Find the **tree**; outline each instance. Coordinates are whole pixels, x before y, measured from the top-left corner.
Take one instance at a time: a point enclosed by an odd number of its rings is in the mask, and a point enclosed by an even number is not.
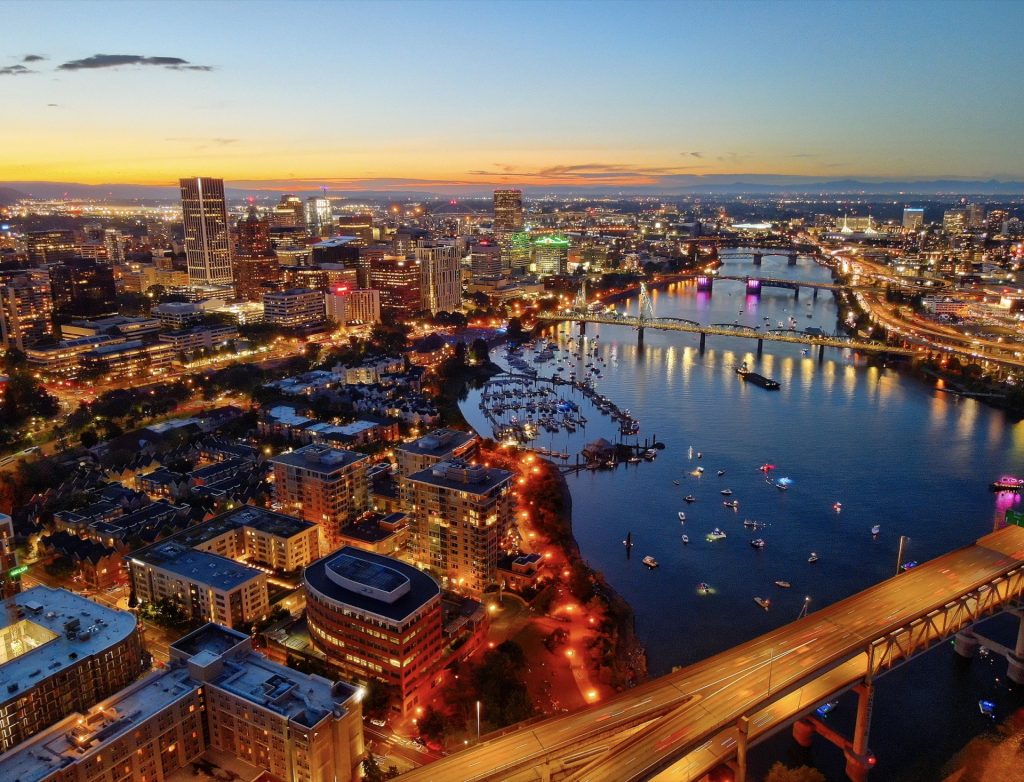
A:
[[[2,405],[0,409],[0,424],[10,427],[17,427],[32,417],[47,419],[53,418],[59,411],[59,405],[55,397],[49,394],[41,383],[32,375],[23,371],[17,371],[10,375],[6,387]]]
[[[826,778],[821,772],[814,768],[806,766],[802,766],[795,768],[789,768],[780,762],[776,762],[771,768],[765,778],[765,782],[826,782]]]
[[[88,449],[94,447],[99,441],[98,435],[95,429],[90,428],[82,431],[79,438],[82,446]]]
[[[441,743],[444,737],[446,724],[444,716],[437,710],[431,706],[427,706],[423,714],[418,720],[417,725],[421,736],[425,739],[437,743]]]
[[[362,761],[363,778],[364,782],[384,782],[388,777],[378,764],[375,758],[372,754],[368,754],[366,758]]]
[[[476,338],[472,343],[470,352],[475,363],[482,364],[486,364],[489,360],[489,348],[486,341],[482,338]]]
[[[524,340],[527,337],[522,325],[521,319],[517,317],[512,317],[509,321],[507,332],[507,336],[510,341],[517,342]]]

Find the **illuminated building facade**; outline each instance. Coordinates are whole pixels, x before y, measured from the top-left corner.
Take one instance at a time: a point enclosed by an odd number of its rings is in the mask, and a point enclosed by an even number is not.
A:
[[[441,311],[450,312],[461,310],[461,280],[458,249],[454,246],[431,244],[418,246],[414,250],[415,257],[419,264],[420,278],[421,309],[434,314]]]
[[[116,288],[112,266],[94,259],[72,258],[50,265],[49,270],[54,307],[58,314],[87,317],[112,315],[117,313]]]
[[[352,322],[369,323],[378,323],[381,319],[381,305],[380,292],[372,289],[351,289],[344,286],[337,288],[326,296],[327,317],[333,322],[343,324]]]
[[[277,259],[271,247],[269,222],[258,215],[254,207],[250,206],[247,216],[238,222],[238,242],[234,265],[236,295],[247,301],[261,301],[263,294],[271,290],[280,277],[280,273]]]
[[[295,195],[286,194],[281,196],[279,204],[275,206],[269,218],[270,227],[302,228],[305,226],[304,209],[302,199]]]
[[[522,199],[522,191],[517,189],[498,189],[493,192],[494,222],[493,226],[496,234],[519,232],[524,231],[524,213]]]
[[[442,650],[442,611],[440,586],[428,574],[398,560],[351,546],[347,546],[306,568],[303,575],[308,626],[312,640],[337,666],[358,681],[378,680],[394,687],[399,694],[403,714],[416,707],[433,674]]]
[[[38,266],[75,257],[77,253],[77,240],[73,231],[64,229],[54,229],[50,230],[29,232],[26,237],[26,247],[28,260],[31,265]]]
[[[366,472],[369,465],[369,457],[356,452],[319,445],[309,445],[294,451],[273,456],[269,461],[273,469],[275,498],[286,512],[319,525],[321,536],[321,550],[329,551],[338,546],[341,527],[369,509],[369,486]]]
[[[322,196],[308,198],[305,204],[305,224],[311,236],[327,238],[333,233],[333,209],[329,199]]]
[[[145,669],[141,640],[135,616],[129,612],[112,609],[63,589],[37,586],[12,597],[6,612],[0,616],[0,752],[4,752],[75,711],[86,709],[135,680]]]
[[[35,342],[53,335],[53,303],[49,273],[39,268],[9,271],[0,271],[0,342],[7,347],[14,347],[23,351]]]
[[[497,565],[501,555],[500,544],[512,526],[514,505],[512,490],[513,473],[497,468],[488,468],[452,458],[404,478],[407,483],[406,496],[411,499],[415,553],[418,563],[441,573],[450,587],[480,594],[496,580]]]
[[[192,177],[179,180],[185,237],[185,247],[190,285],[231,285],[233,281],[232,256],[225,201],[223,180],[205,177]]]
[[[421,296],[420,289],[421,279],[418,261],[392,256],[383,256],[379,258],[371,258],[369,274],[371,289],[380,290],[382,317],[400,319],[413,318],[421,309]]]
[[[533,267],[536,273],[542,275],[557,275],[566,273],[570,243],[567,238],[554,236],[541,236],[533,242]]]
[[[471,271],[474,278],[501,275],[502,267],[500,247],[495,243],[484,240],[474,246],[471,252]]]
[[[347,782],[361,778],[359,766],[364,754],[360,688],[299,672],[270,661],[252,649],[250,636],[209,623],[170,645],[169,665],[100,702],[93,701],[71,716],[0,757],[0,779],[27,782],[155,782],[188,775],[188,768],[212,749],[248,764],[245,777],[297,782]]]
[[[921,208],[912,208],[908,207],[903,209],[902,228],[909,232],[919,231],[924,227],[924,210]]]
[[[266,322],[289,328],[300,328],[321,323],[325,320],[325,310],[324,295],[322,291],[305,288],[293,288],[287,290],[263,294],[264,318]]]

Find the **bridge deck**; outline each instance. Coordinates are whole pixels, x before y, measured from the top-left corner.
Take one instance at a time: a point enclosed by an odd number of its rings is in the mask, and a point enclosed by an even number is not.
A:
[[[409,782],[508,780],[515,771],[591,748],[610,747],[586,767],[579,780],[624,782],[649,778],[660,771],[693,761],[684,775],[664,778],[689,779],[719,755],[709,752],[715,739],[742,715],[756,715],[759,709],[785,707],[804,709],[865,674],[869,644],[936,610],[1020,568],[1024,560],[1024,528],[1008,527],[968,545],[725,652],[622,693],[601,704],[519,729],[402,776]],[[611,750],[610,734],[664,714]]]

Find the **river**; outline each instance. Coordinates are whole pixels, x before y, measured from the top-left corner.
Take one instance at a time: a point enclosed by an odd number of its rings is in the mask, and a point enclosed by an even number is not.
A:
[[[797,618],[806,596],[812,611],[894,575],[900,535],[909,536],[904,560],[924,561],[971,542],[1001,523],[1006,506],[1020,501],[990,494],[987,484],[1002,474],[1024,474],[1024,427],[981,403],[945,393],[897,368],[828,348],[823,361],[793,345],[766,342],[760,358],[753,341],[709,335],[703,355],[696,335],[647,329],[642,348],[630,328],[589,325],[584,343],[588,356],[577,360],[564,348],[555,361],[536,365],[544,376],[562,361],[564,377],[573,369],[583,378],[589,361],[601,370],[596,389],[641,420],[640,439],[654,435],[667,445],[655,461],[570,476],[574,531],[583,555],[635,609],[637,634],[646,648],[652,677],[701,659]],[[1004,686],[1005,663],[987,658],[962,666],[945,645],[879,679],[870,744],[878,757],[877,780],[930,780],[963,743],[992,724],[977,709],[980,697],[995,699],[1001,717],[1022,701]],[[655,314],[709,323],[836,328],[837,307],[831,293],[764,288],[760,298],[747,296],[742,282],[717,281],[710,295],[685,282],[653,293]],[[720,273],[827,282],[831,273],[804,256],[791,268],[782,256],[766,255],[759,269],[739,250],[725,250]],[[575,393],[588,425],[575,433],[544,434],[535,444],[574,454],[598,436],[618,440],[617,426]],[[774,758],[785,758],[795,751],[786,731],[753,751],[750,768],[759,777]],[[841,752],[817,738],[810,759],[832,779],[843,779]],[[745,361],[751,369],[781,382],[781,390],[772,392],[742,381],[735,371]],[[461,406],[469,422],[487,437],[491,432],[479,409],[479,392],[473,390]],[[847,694],[827,720],[851,732],[855,699]],[[775,464],[772,477],[793,480],[787,492],[768,485],[759,465]],[[1011,644],[1014,627],[1003,616],[986,629]],[[563,348],[577,344],[575,330],[563,325],[553,339]],[[738,512],[723,507],[725,487],[739,503]],[[631,531],[634,555],[627,559],[621,540]],[[617,303],[618,310],[637,313],[636,298]],[[717,526],[729,535],[710,543],[704,536]],[[754,595],[772,598],[769,612],[754,604]],[[766,525],[754,534],[742,526],[746,518]],[[649,571],[639,560],[654,555],[661,567]],[[715,593],[699,595],[696,585],[703,580]],[[748,545],[755,536],[767,541],[760,551]],[[773,585],[776,578],[793,583],[787,591]],[[690,506],[681,499],[689,493],[698,499]],[[820,561],[806,562],[812,550]]]

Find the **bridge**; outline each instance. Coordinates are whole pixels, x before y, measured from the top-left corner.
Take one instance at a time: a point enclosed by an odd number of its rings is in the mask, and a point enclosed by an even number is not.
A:
[[[773,330],[734,324],[703,324],[680,318],[654,317],[653,304],[645,285],[641,285],[638,317],[612,312],[595,311],[581,306],[583,299],[578,295],[572,308],[553,313],[538,314],[537,321],[553,323],[568,321],[578,322],[584,331],[586,323],[625,326],[637,329],[639,341],[643,341],[644,330],[648,328],[660,330],[700,334],[700,352],[705,351],[707,334],[757,340],[757,352],[762,353],[764,341],[817,346],[821,358],[825,347],[856,350],[862,352],[909,356],[919,355],[918,351],[867,340],[861,340],[842,335],[781,329]]]
[[[486,737],[480,744],[403,775],[403,782],[534,782],[636,782],[653,779],[662,782],[695,781],[726,761],[736,766],[736,782],[745,782],[748,748],[791,724],[798,743],[809,744],[815,732],[843,748],[849,778],[862,782],[875,761],[868,744],[874,685],[880,675],[955,636],[958,652],[969,656],[972,642],[987,645],[1008,658],[1008,678],[1024,684],[1024,618],[1013,651],[987,642],[970,630],[973,624],[1004,610],[1024,617],[1024,529],[1010,526],[980,538],[976,543],[942,556],[741,645],[617,695],[597,705]],[[853,739],[846,739],[808,716],[821,704],[852,688],[859,698]]]

